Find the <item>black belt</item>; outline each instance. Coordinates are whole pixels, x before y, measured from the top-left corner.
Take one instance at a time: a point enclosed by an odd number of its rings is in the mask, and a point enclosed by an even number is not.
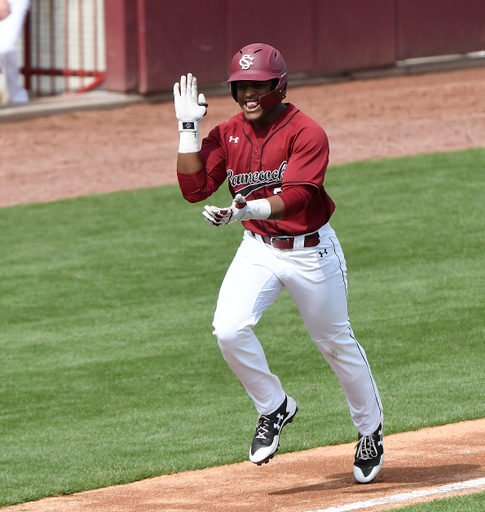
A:
[[[264,235],[257,235],[252,232],[251,233],[255,238],[260,239],[265,243],[275,248],[280,249],[293,249],[294,245],[294,237],[272,237]],[[305,236],[304,241],[303,247],[314,247],[318,245],[320,241],[318,232],[316,232]]]

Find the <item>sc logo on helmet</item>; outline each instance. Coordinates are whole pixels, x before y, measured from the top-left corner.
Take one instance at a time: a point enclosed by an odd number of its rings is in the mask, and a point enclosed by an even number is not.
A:
[[[243,70],[246,70],[250,68],[250,66],[254,65],[254,58],[247,54],[244,54],[240,60],[239,59],[239,64]]]

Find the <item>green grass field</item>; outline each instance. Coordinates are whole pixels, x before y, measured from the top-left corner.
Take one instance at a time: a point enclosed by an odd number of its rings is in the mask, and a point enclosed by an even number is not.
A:
[[[186,203],[175,185],[152,189],[91,196],[45,204],[22,205],[0,209],[0,347],[2,358],[0,374],[0,506],[133,481],[149,477],[245,460],[257,416],[253,405],[225,363],[210,331],[219,285],[241,239],[241,225],[214,228],[203,221],[200,206]],[[485,417],[484,392],[485,334],[485,148],[447,154],[437,154],[330,167],[325,186],[338,205],[332,221],[343,247],[349,268],[350,313],[356,336],[365,348],[385,406],[385,434]],[[339,383],[310,340],[288,295],[284,293],[256,327],[273,371],[279,375],[287,392],[299,400],[299,421],[287,431],[280,453],[354,441],[356,436]],[[229,203],[225,186],[211,202],[223,206]],[[460,503],[460,510],[474,511],[474,497]],[[446,501],[415,510],[457,510],[440,508]]]
[[[485,498],[485,492],[471,495],[456,497],[440,500],[433,501],[428,503],[423,503],[402,508],[402,512],[477,512],[481,512],[484,510]]]

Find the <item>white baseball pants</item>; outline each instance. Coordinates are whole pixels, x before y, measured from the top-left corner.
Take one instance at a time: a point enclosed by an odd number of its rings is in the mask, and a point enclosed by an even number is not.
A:
[[[278,250],[255,238],[247,231],[222,283],[213,322],[215,336],[225,359],[253,401],[259,414],[269,414],[278,408],[286,396],[278,376],[271,373],[262,347],[253,330],[265,311],[286,287],[299,312],[308,332],[321,353],[335,373],[344,391],[350,410],[352,420],[359,433],[370,436],[382,421],[382,404],[364,351],[355,338],[348,318],[346,264],[341,247],[333,229],[327,224],[319,230],[320,242],[317,247]]]
[[[9,102],[15,103],[28,101],[28,94],[20,80],[19,73],[19,66],[16,46],[18,39],[22,32],[25,20],[29,7],[29,0],[9,0],[11,10],[11,14],[6,18],[0,22],[0,64],[1,70],[5,77],[7,95]]]

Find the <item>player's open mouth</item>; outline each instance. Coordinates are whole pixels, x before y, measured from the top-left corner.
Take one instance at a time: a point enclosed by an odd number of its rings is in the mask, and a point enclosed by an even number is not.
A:
[[[259,102],[255,101],[247,101],[245,104],[245,109],[247,112],[251,112],[255,111],[260,107]]]

